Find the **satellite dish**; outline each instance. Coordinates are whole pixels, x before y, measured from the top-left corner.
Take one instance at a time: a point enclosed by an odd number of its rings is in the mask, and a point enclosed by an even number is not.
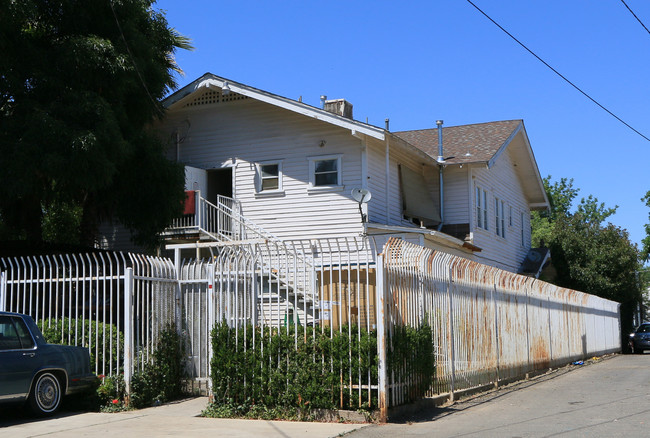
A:
[[[372,196],[369,190],[356,188],[351,190],[351,194],[352,198],[360,204],[369,202]]]
[[[362,223],[367,222],[367,215],[363,213],[362,204],[369,202],[371,198],[371,194],[368,190],[364,189],[354,188],[356,189],[352,189],[351,194],[352,198],[358,202],[359,206],[359,212],[361,216]]]

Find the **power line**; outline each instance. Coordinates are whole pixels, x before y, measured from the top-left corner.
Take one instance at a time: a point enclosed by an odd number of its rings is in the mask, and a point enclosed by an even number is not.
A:
[[[470,4],[489,20],[532,55],[566,82],[603,110],[627,127],[646,140],[650,142],[650,139],[615,114],[597,101],[584,91],[560,73],[554,68],[546,62],[500,25],[477,6],[470,0],[466,0]]]
[[[650,34],[650,31],[645,25],[639,18],[626,3],[624,0],[620,0],[623,4],[634,17],[649,34]]]
[[[162,114],[162,112],[159,106],[159,102],[152,96],[142,75],[140,71],[133,55],[130,49],[124,34],[113,5],[113,0],[107,0],[110,6],[116,23],[121,36],[134,68],[146,93],[154,105],[154,107],[158,112]]]

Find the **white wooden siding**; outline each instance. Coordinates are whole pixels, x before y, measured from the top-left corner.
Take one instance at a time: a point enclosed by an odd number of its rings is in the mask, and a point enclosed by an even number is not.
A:
[[[386,177],[385,164],[386,160],[385,153],[385,143],[374,140],[368,142],[367,153],[367,158],[368,164],[367,169],[368,173],[367,186],[373,196],[368,206],[369,216],[369,222],[380,223],[385,224],[387,220],[386,213]],[[391,180],[391,184],[397,183]]]
[[[466,165],[462,168],[454,166],[445,168],[443,172],[444,206],[444,216],[443,220],[445,224],[464,224],[469,223],[469,205],[467,200],[471,193],[468,187],[468,180],[467,175],[468,169]]]
[[[516,174],[509,151],[507,149],[498,159],[492,168],[488,169],[483,167],[472,169],[472,182],[474,186],[471,190],[473,223],[476,224],[476,209],[474,199],[474,188],[477,184],[488,192],[488,220],[489,230],[484,230],[473,227],[474,244],[482,248],[481,252],[475,254],[475,260],[493,266],[513,272],[518,270],[525,256],[530,248],[530,232],[528,204],[520,182]],[[509,226],[508,215],[506,217],[505,238],[496,235],[495,220],[495,197],[506,202],[506,216],[509,211],[510,206],[513,210],[513,225]],[[521,224],[520,215],[523,211],[525,219],[524,229],[526,245],[522,247],[521,242]]]
[[[180,162],[194,167],[210,169],[233,165],[235,197],[241,202],[244,216],[278,237],[287,239],[339,235],[358,235],[362,229],[357,203],[349,196],[352,189],[361,187],[362,151],[361,140],[352,136],[350,131],[312,119],[255,100],[245,100],[174,111],[159,128],[163,136],[172,134],[177,127],[187,126],[187,119],[190,123],[190,130],[180,146]],[[309,157],[342,153],[342,187],[323,191],[309,190]],[[256,162],[282,159],[283,192],[275,194],[256,193]]]

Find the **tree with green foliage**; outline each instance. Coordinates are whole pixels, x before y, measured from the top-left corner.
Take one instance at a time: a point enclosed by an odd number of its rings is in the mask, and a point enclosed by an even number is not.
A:
[[[0,174],[0,231],[2,239],[92,244],[100,221],[116,219],[132,231],[135,242],[153,245],[157,234],[180,212],[183,195],[183,168],[165,157],[166,145],[151,131],[152,122],[164,115],[160,100],[176,86],[174,74],[180,71],[173,56],[177,49],[190,49],[189,40],[170,28],[163,13],[153,9],[154,0],[7,0],[0,3],[0,152],[3,164]]]
[[[650,212],[648,216],[649,223],[644,225],[646,236],[642,241],[642,257],[644,261],[650,261]],[[645,196],[641,199],[647,207],[650,207],[650,191],[648,191]]]
[[[622,330],[625,337],[632,327],[632,313],[641,298],[641,286],[638,274],[642,266],[639,251],[636,245],[631,242],[627,231],[610,223],[603,223],[616,212],[617,207],[610,208],[591,195],[581,199],[574,212],[571,208],[579,190],[573,187],[573,180],[562,179],[553,183],[550,176],[543,180],[551,206],[548,212],[534,212],[532,217],[533,235],[533,245],[546,245],[551,251],[551,259],[556,272],[555,277],[544,279],[560,286],[582,291],[621,303]]]

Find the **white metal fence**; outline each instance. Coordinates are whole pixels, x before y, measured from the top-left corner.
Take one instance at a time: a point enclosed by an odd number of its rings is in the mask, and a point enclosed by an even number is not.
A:
[[[141,368],[149,360],[160,331],[167,324],[175,321],[177,284],[175,267],[171,261],[142,255],[107,252],[4,258],[0,258],[0,310],[28,314],[38,323],[47,338],[58,342],[87,347],[93,360],[94,372],[99,375],[112,375],[123,372],[127,383],[134,370]]]
[[[395,325],[419,325],[426,321],[432,327],[436,354],[436,379],[428,395],[448,393],[452,399],[456,391],[496,383],[500,381],[595,355],[620,351],[619,304],[602,298],[562,288],[531,278],[510,273],[461,258],[431,250],[392,238],[384,248],[380,263],[382,267],[378,287],[385,301],[386,348],[391,349],[391,331]],[[403,382],[393,380],[388,369],[379,385],[390,395],[389,406],[401,404],[405,398]]]
[[[71,344],[87,346],[95,359],[95,372],[108,375],[124,370],[126,379],[149,359],[160,329],[170,322],[175,322],[186,338],[190,376],[209,385],[211,352],[210,333],[215,324],[224,321],[242,337],[254,326],[270,336],[289,326],[296,342],[314,331],[329,337],[346,334],[348,339],[377,339],[378,375],[350,369],[341,377],[340,400],[358,400],[359,405],[397,406],[411,399],[407,391],[413,380],[407,360],[400,364],[401,370],[388,369],[387,355],[394,349],[393,336],[397,326],[419,327],[426,321],[432,329],[436,360],[435,379],[427,394],[449,394],[515,377],[582,358],[620,350],[619,303],[569,290],[391,238],[380,256],[371,239],[362,237],[284,242],[260,239],[243,242],[220,242],[212,245],[209,259],[181,261],[179,246],[175,260],[129,254],[106,253],[8,258],[0,260],[0,309],[30,314],[46,330],[54,329]],[[362,362],[361,352],[350,350],[346,360]],[[268,342],[268,337],[261,336],[251,342]]]

